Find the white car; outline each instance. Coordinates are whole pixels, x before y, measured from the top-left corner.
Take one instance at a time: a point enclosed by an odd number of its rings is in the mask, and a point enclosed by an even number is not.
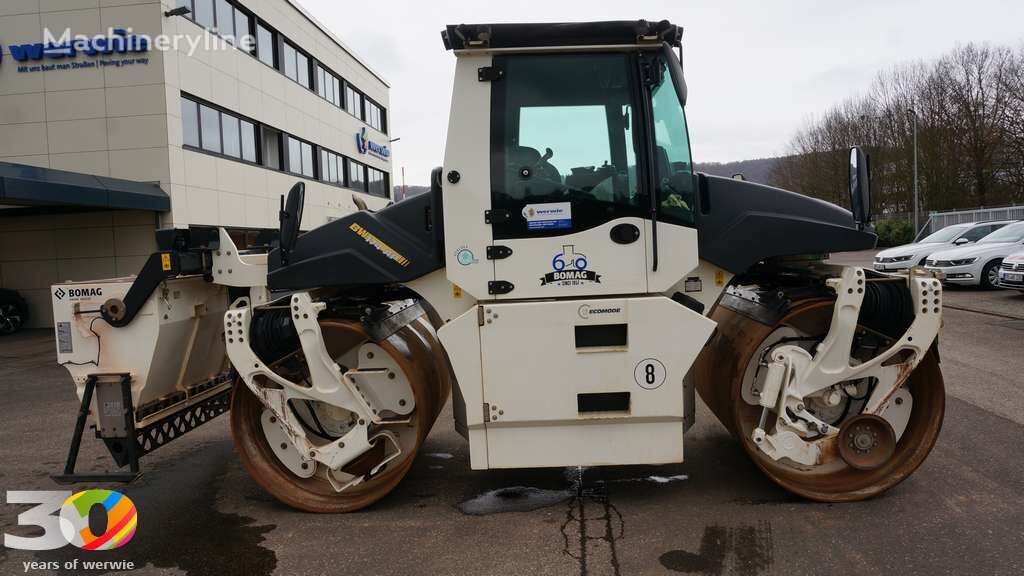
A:
[[[926,260],[926,269],[945,273],[945,282],[963,285],[979,285],[985,288],[993,288],[999,286],[1000,265],[1004,258],[1024,249],[1024,221],[1005,226],[971,245],[933,253]]]
[[[1013,254],[1003,259],[999,273],[999,286],[1006,288],[1015,289],[1024,292],[1024,250]]]
[[[876,254],[874,261],[874,270],[881,272],[893,272],[905,270],[918,265],[924,265],[927,257],[932,253],[973,243],[993,232],[1015,221],[1003,220],[950,225],[935,232],[917,242],[883,250]]]

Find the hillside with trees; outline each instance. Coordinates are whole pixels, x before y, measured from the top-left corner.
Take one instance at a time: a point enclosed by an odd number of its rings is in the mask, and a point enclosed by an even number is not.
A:
[[[730,177],[736,174],[742,174],[746,180],[765,184],[772,184],[771,177],[780,158],[761,158],[759,159],[746,160],[721,163],[717,162],[695,163],[695,171],[726,177]]]
[[[796,133],[790,144],[791,155],[779,159],[768,178],[773,184],[843,205],[847,204],[848,147],[861,144],[871,156],[874,206],[878,213],[907,213],[913,210],[913,123],[915,111],[918,121],[919,171],[919,195],[922,212],[1024,203],[1024,44],[1015,48],[982,44],[961,45],[935,61],[902,64],[879,74],[867,92],[832,107]]]

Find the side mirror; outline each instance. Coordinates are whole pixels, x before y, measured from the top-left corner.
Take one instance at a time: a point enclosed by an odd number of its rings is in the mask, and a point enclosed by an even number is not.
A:
[[[850,149],[849,180],[851,207],[854,219],[859,229],[863,229],[871,222],[870,177],[869,158],[860,147],[855,146]]]
[[[958,246],[966,244],[970,242],[970,240],[966,238],[962,237],[956,239],[953,243]]]
[[[287,200],[282,197],[282,204],[279,213],[279,221],[281,260],[282,265],[287,265],[289,255],[296,243],[302,218],[305,188],[304,183],[299,182],[292,187],[287,196]]]

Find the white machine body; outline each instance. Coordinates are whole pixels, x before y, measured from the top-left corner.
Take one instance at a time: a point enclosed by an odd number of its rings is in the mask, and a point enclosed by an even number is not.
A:
[[[481,304],[440,329],[439,335],[451,359],[465,403],[473,469],[680,462],[683,458],[683,436],[686,407],[693,402],[692,390],[684,394],[684,377],[715,326],[712,321],[663,296]]]

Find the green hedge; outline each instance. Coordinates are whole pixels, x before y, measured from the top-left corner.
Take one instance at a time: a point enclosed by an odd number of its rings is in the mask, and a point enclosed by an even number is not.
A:
[[[876,224],[876,232],[878,236],[878,245],[881,247],[888,247],[902,245],[912,242],[914,238],[914,230],[912,225],[909,221],[903,220],[882,220]]]

